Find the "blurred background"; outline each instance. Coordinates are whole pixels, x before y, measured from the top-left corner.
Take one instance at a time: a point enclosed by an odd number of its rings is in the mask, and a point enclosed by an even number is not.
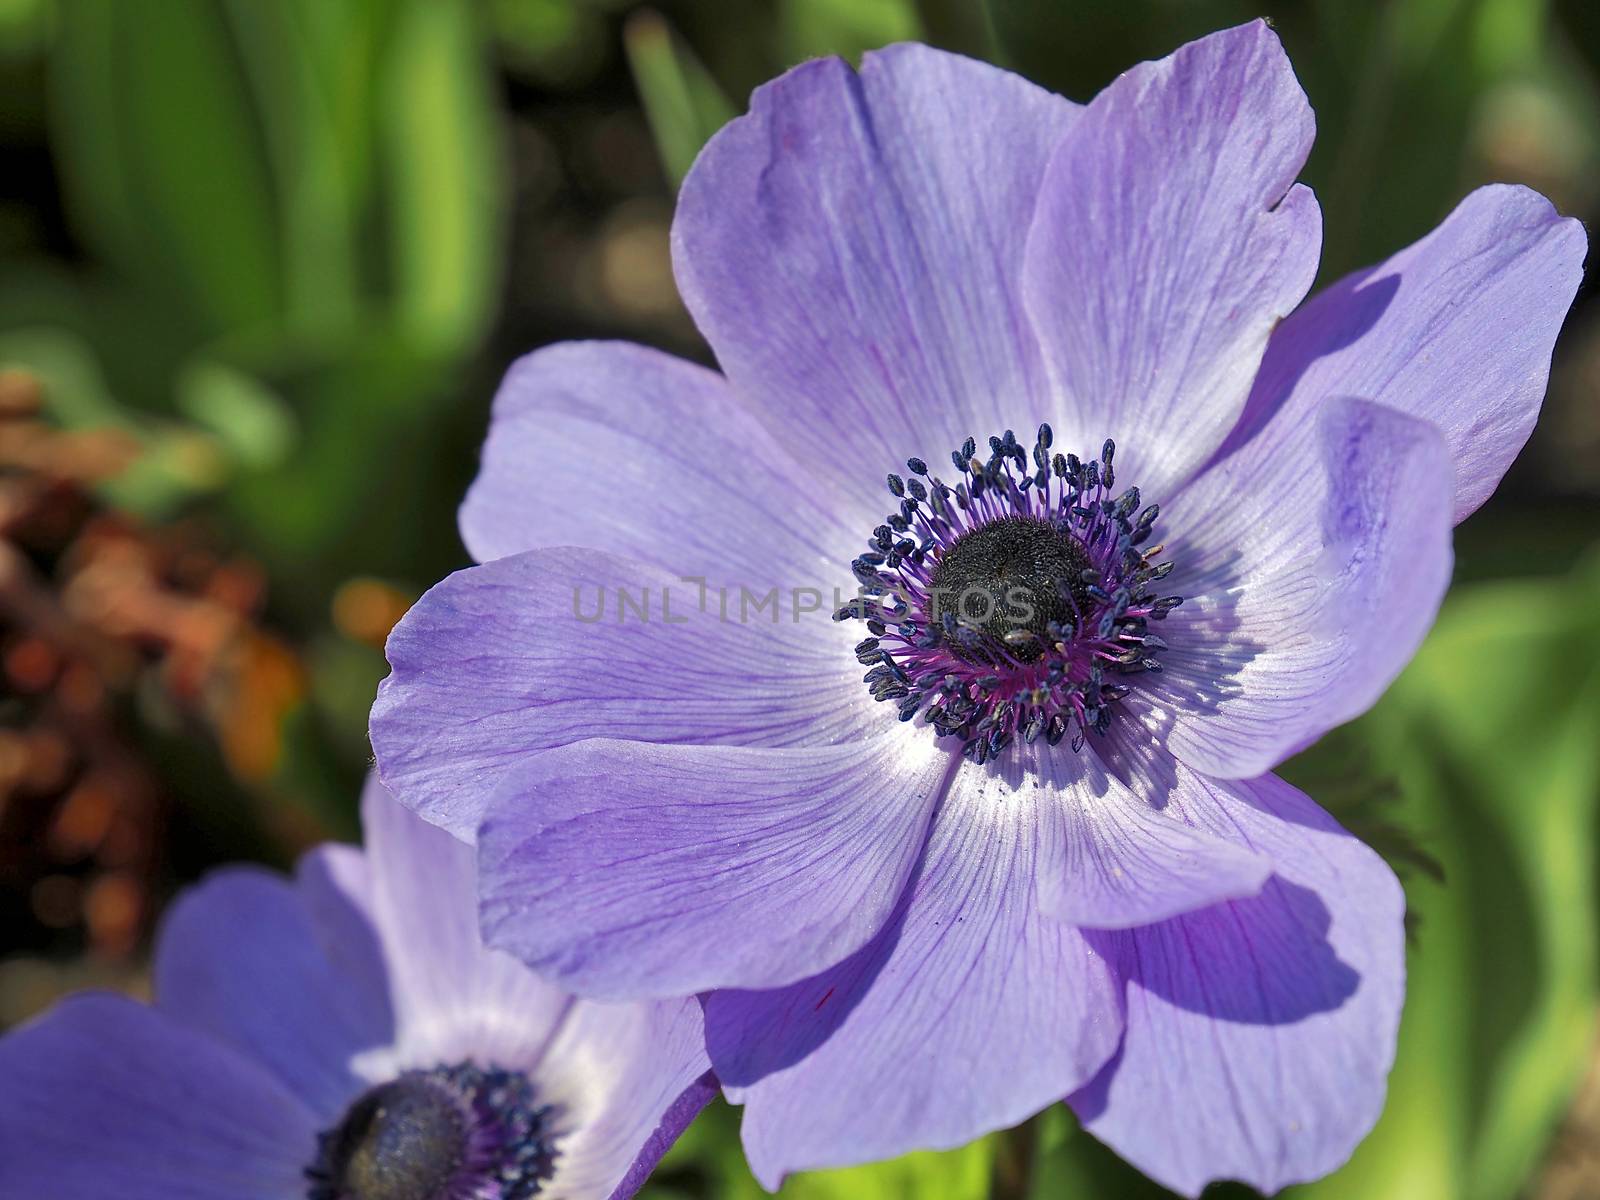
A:
[[[804,58],[917,38],[1004,64],[1081,101],[1130,64],[1265,11],[1273,17],[1317,112],[1320,138],[1306,173],[1326,213],[1325,282],[1425,234],[1471,186],[1494,179],[1530,183],[1579,218],[1600,211],[1600,6],[1589,0],[1411,0],[1241,4],[1217,0],[680,0],[647,7],[622,0],[0,0],[0,1029],[78,986],[141,988],[152,925],[175,890],[218,863],[244,858],[282,866],[317,839],[354,836],[367,718],[388,629],[424,587],[466,561],[453,527],[499,375],[518,353],[563,337],[620,336],[707,358],[674,292],[667,247],[674,189],[699,146],[763,80]],[[1577,1198],[1600,1196],[1596,856],[1600,747],[1600,300],[1586,287],[1568,321],[1540,428],[1494,500],[1458,531],[1457,584],[1433,638],[1378,710],[1291,764],[1288,773],[1388,856],[1406,880],[1412,908],[1411,989],[1387,1114],[1348,1168],[1296,1196]],[[955,1152],[794,1180],[785,1195],[821,1198],[1163,1196],[1084,1135],[1060,1107],[1022,1128]],[[759,1196],[736,1150],[736,1114],[719,1108],[696,1126],[651,1187],[654,1198]]]

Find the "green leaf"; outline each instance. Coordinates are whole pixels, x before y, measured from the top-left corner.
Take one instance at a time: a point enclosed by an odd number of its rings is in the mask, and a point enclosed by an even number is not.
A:
[[[780,9],[780,30],[786,58],[790,61],[835,54],[857,62],[864,52],[896,42],[921,39],[923,32],[917,5],[909,0],[783,0]]]
[[[288,324],[307,330],[356,321],[363,301],[363,274],[360,252],[375,163],[374,78],[378,55],[395,6],[364,0],[284,0],[266,5],[250,0],[222,0],[254,98],[271,172],[282,244],[281,262]]]
[[[980,0],[1002,58],[1008,65],[1053,90],[1078,100],[1087,100],[1121,72],[1139,61],[1162,57],[1193,38],[1263,15],[1263,5],[1242,0],[1121,0],[1113,5],[1064,4],[1056,0]]]
[[[239,463],[258,469],[280,465],[294,449],[297,441],[296,425],[282,398],[253,376],[225,364],[203,361],[191,364],[178,378],[178,410],[215,435]]]
[[[384,154],[392,211],[391,259],[398,292],[397,318],[421,351],[449,356],[471,347],[484,333],[498,295],[502,252],[504,173],[500,137],[474,6],[463,0],[413,0],[401,8],[383,59],[380,98]]]
[[[47,42],[54,21],[54,0],[0,0],[0,56],[18,57],[35,52]]]
[[[232,342],[326,334],[388,319],[422,353],[454,357],[471,348],[485,331],[498,291],[504,213],[499,129],[475,6],[467,0],[169,0],[137,7],[108,0],[66,0],[55,62],[55,136],[65,168],[68,202],[88,242],[128,283],[190,327],[190,348],[218,336]]]
[[[1079,1126],[1075,1116],[1065,1104],[1055,1105],[1035,1117],[1036,1147],[1026,1200],[1061,1200],[1066,1197],[1116,1197],[1120,1200],[1163,1200],[1172,1194],[1149,1180]]]
[[[988,1195],[994,1160],[995,1138],[986,1138],[952,1151],[915,1153],[885,1162],[834,1171],[801,1173],[787,1182],[778,1195],[784,1200],[984,1200]]]
[[[444,415],[434,403],[445,381],[444,367],[428,347],[417,347],[402,335],[375,330],[340,341],[307,344],[297,356],[264,359],[250,371],[270,391],[289,399],[298,434],[295,451],[269,468],[239,475],[228,495],[234,516],[247,524],[269,568],[302,582],[314,571],[317,584],[303,598],[316,604],[335,581],[356,572],[403,576],[451,567],[455,540],[450,534],[450,496],[466,485],[448,469],[470,470],[470,449],[445,454],[436,429]],[[418,555],[443,551],[448,561],[428,561]],[[301,600],[299,587],[286,603]]]
[[[951,1151],[914,1153],[884,1162],[837,1170],[801,1172],[788,1178],[778,1193],[780,1200],[983,1200],[990,1195],[1000,1134]],[[746,1164],[738,1132],[739,1110],[718,1099],[697,1118],[665,1158],[639,1200],[670,1200],[682,1196],[715,1196],[719,1200],[761,1200],[769,1194],[755,1181]]]
[[[620,0],[487,0],[486,14],[502,54],[518,73],[532,76],[549,85],[570,88],[580,85],[608,62],[611,36],[603,10]]]
[[[736,115],[736,110],[692,52],[676,37],[661,15],[649,10],[640,10],[625,25],[624,42],[630,66],[665,171],[674,188],[680,183],[702,146],[716,130]]]
[[[63,4],[52,68],[56,105],[55,140],[69,185],[69,200],[84,237],[105,257],[154,292],[164,291],[213,333],[273,321],[281,306],[277,231],[261,134],[224,12],[211,0],[164,0],[157,4],[131,5],[113,0],[68,0]]]
[[[995,62],[1003,61],[985,5],[968,0],[917,0],[916,9],[925,41],[940,48]]]

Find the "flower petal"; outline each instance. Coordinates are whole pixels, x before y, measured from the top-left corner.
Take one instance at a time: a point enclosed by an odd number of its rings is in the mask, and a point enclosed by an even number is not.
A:
[[[650,563],[674,573],[724,580],[732,569],[749,581],[809,582],[818,562],[847,563],[872,523],[854,527],[840,521],[836,505],[825,504],[798,463],[736,398],[724,378],[712,371],[645,347],[610,341],[555,344],[528,355],[512,366],[497,395],[481,468],[459,515],[463,537],[474,558],[485,561],[545,546],[581,545]]]
[[[1442,428],[1455,462],[1455,520],[1461,521],[1487,499],[1530,434],[1544,397],[1554,342],[1581,278],[1587,238],[1579,221],[1561,218],[1545,198],[1522,186],[1492,185],[1473,192],[1429,235],[1378,266],[1347,276],[1286,319],[1273,334],[1243,422],[1229,442],[1237,445],[1277,413],[1291,421],[1306,421],[1327,396],[1359,395],[1432,422]]]
[[[507,955],[484,946],[478,932],[475,860],[472,848],[413,814],[370,779],[362,798],[363,823],[373,877],[373,912],[389,963],[398,1031],[394,1059],[400,1069],[476,1057],[527,1070],[537,1066],[567,1013],[572,998]]]
[[[708,1070],[686,1087],[662,1114],[658,1123],[610,1195],[610,1200],[626,1200],[636,1194],[663,1158],[699,1113],[720,1094],[720,1085],[713,1073]],[[595,1132],[597,1143],[601,1131],[610,1132],[603,1126]],[[619,1117],[614,1124],[622,1127],[625,1123]]]
[[[180,1027],[172,1018],[122,997],[84,993],[67,999],[46,1015],[0,1040],[0,1196],[46,1200],[280,1200],[305,1194],[303,1170],[315,1156],[318,1119],[268,1071],[224,1043]]]
[[[1038,873],[1041,908],[1047,915],[1079,927],[1125,928],[1143,925],[1225,900],[1256,894],[1272,871],[1266,858],[1191,823],[1169,796],[1158,796],[1135,780],[1129,787],[1104,770],[1095,755],[1019,747],[1017,765],[1028,768],[1028,786],[1036,789],[1042,844]]]
[[[1329,400],[1306,422],[1278,421],[1176,497],[1167,554],[1179,566],[1164,584],[1185,598],[1159,631],[1171,648],[1162,652],[1163,673],[1140,675],[1135,692],[1123,703],[1155,727],[1173,753],[1202,773],[1233,778],[1259,775],[1335,726],[1366,710],[1401,670],[1429,630],[1451,575],[1452,473],[1448,447],[1435,426],[1366,401]]]
[[[240,867],[218,872],[177,899],[165,919],[154,958],[154,984],[159,1008],[183,1025],[210,1033],[265,1065],[324,1121],[332,1121],[365,1084],[351,1066],[358,1054],[389,1043],[393,1032],[383,1010],[362,1006],[339,965],[331,960],[298,890],[282,877],[257,869]]]
[[[553,1098],[566,1130],[548,1192],[575,1200],[620,1200],[633,1195],[699,1111],[717,1094],[718,1086],[708,1069],[700,1004],[693,998],[634,1004],[610,1004],[579,1000],[549,1051],[540,1075],[541,1092]]]
[[[682,187],[673,234],[677,281],[686,303],[736,389],[759,404],[760,414],[814,471],[850,496],[915,454],[941,461],[969,434],[982,437],[1020,419],[1037,419],[1047,400],[1045,377],[1018,295],[1024,240],[1048,154],[1078,110],[1073,104],[987,64],[908,44],[866,55],[859,77],[837,58],[807,62],[754,93],[749,114],[727,125],[706,147]]]
[[[371,874],[366,856],[355,846],[327,843],[306,853],[298,865],[295,884],[315,927],[326,957],[340,968],[341,986],[352,998],[352,1002],[385,1029],[394,1029],[388,969],[374,914]]]
[[[759,1181],[773,1190],[790,1171],[867,1162],[920,1148],[951,1147],[1019,1121],[1088,1080],[1115,1050],[1120,1034],[1115,989],[1107,967],[1078,930],[1040,914],[1034,882],[1038,866],[1036,797],[980,770],[964,768],[937,815],[922,870],[883,934],[851,958],[813,978],[776,991],[716,991],[706,1001],[707,1047],[730,1100],[746,1105],[742,1129],[748,1159]]]
[[[1245,783],[1209,783],[1211,816],[1233,826],[1239,840],[1272,859],[1277,874],[1258,897],[1226,903],[1140,930],[1090,935],[1126,977],[1126,1029],[1122,1051],[1092,1084],[1069,1100],[1088,1129],[1157,1181],[1192,1197],[1214,1179],[1240,1179],[1266,1192],[1328,1173],[1344,1162],[1381,1113],[1404,992],[1404,895],[1383,861],[1292,787],[1268,775]],[[1190,788],[1189,807],[1200,808],[1198,794]]]
[[[884,737],[832,747],[784,750],[593,741],[542,754],[505,782],[479,833],[482,921],[486,939],[582,994],[605,997],[680,996],[719,986],[778,986],[808,976],[845,958],[878,932],[894,907],[925,842],[928,820],[952,761],[922,730],[898,727]]]
[[[386,647],[393,671],[381,686],[371,717],[371,735],[382,780],[403,802],[466,841],[474,836],[488,798],[501,774],[535,752],[590,737],[779,746],[858,738],[883,728],[886,716],[859,681],[849,646],[857,634],[828,619],[833,597],[814,596],[818,611],[798,614],[792,594],[778,592],[774,607],[756,610],[748,592],[727,592],[725,615],[717,593],[653,568],[590,551],[559,548],[515,556],[454,574],[430,590],[395,628]],[[622,608],[623,591],[634,608]]]
[[[1321,242],[1320,212],[1309,190],[1293,185],[1313,141],[1313,116],[1275,34],[1259,20],[1191,42],[1166,59],[1137,66],[1116,79],[1089,105],[1050,161],[1027,245],[1023,282],[1027,308],[1064,410],[1057,439],[1070,448],[1093,452],[1107,436],[1118,441],[1118,474],[1155,496],[1164,496],[1195,472],[1222,443],[1243,408],[1273,325],[1302,299],[1316,274]]]

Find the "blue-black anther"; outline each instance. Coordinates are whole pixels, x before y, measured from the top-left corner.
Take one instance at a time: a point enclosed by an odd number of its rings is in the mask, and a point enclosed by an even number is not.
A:
[[[978,442],[969,436],[950,458],[960,474],[953,490],[930,474],[923,459],[907,458],[908,476],[887,475],[889,490],[901,501],[851,567],[883,619],[866,619],[872,637],[857,644],[857,658],[870,669],[866,682],[875,699],[895,701],[903,721],[922,716],[936,735],[957,737],[967,758],[986,763],[1016,739],[1082,747],[1087,736],[1109,730],[1112,706],[1128,694],[1127,685],[1106,683],[1106,674],[1151,671],[1166,643],[1146,631],[1181,602],[1178,597],[1157,597],[1151,583],[1173,571],[1172,563],[1153,564],[1139,546],[1151,537],[1159,507],[1140,508],[1139,488],[1116,494],[1115,443],[1107,438],[1097,459],[1052,453],[1052,428],[1040,422],[1033,445],[1021,446],[1013,429],[988,438],[988,456],[978,458]],[[1014,619],[995,621],[956,607],[950,583],[965,598],[975,587],[984,592],[984,607],[998,606],[1021,581],[1032,600]],[[985,556],[995,556],[996,572],[988,581]],[[867,618],[862,608],[847,606],[840,614]],[[1049,487],[1051,475],[1063,480],[1059,490]]]

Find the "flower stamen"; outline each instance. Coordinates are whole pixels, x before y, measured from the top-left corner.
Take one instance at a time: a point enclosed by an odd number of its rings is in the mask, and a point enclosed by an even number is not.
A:
[[[411,1071],[367,1091],[352,1104],[338,1125],[319,1135],[315,1161],[306,1170],[309,1200],[532,1200],[552,1175],[556,1152],[550,1128],[553,1108],[538,1103],[531,1083],[523,1072],[482,1068],[470,1062]]]
[[[972,437],[951,455],[961,480],[952,487],[931,474],[922,459],[907,460],[910,478],[888,475],[888,490],[900,502],[851,565],[861,595],[834,615],[839,619],[862,619],[870,634],[855,647],[874,699],[895,703],[901,721],[922,717],[941,736],[961,738],[965,755],[982,764],[1019,737],[1082,748],[1088,733],[1105,734],[1113,706],[1131,690],[1115,677],[1161,670],[1158,654],[1167,644],[1148,629],[1183,601],[1179,596],[1158,596],[1151,587],[1174,569],[1171,561],[1156,561],[1164,545],[1146,548],[1160,507],[1142,504],[1137,486],[1115,495],[1115,444],[1108,439],[1094,460],[1051,452],[1052,430],[1041,424],[1030,457],[1011,431],[989,439],[989,456],[980,460]]]

